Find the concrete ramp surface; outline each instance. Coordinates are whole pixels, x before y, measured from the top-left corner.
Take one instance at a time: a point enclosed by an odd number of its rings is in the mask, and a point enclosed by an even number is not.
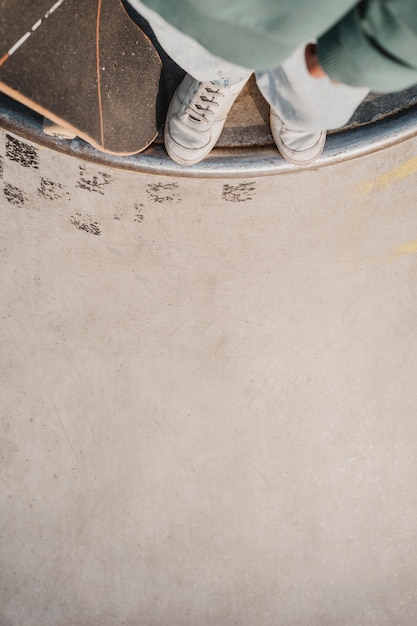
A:
[[[1,277],[0,552],[0,622],[1,626],[413,626],[417,621],[417,222],[416,199],[417,140],[413,131],[348,160],[335,158],[305,170],[278,167],[268,175],[248,167],[239,169],[239,153],[227,154],[220,168],[214,154],[207,176],[154,167],[151,152],[135,169],[93,160],[87,149],[74,155],[57,143],[40,145],[24,117],[16,131],[5,113],[1,132]]]

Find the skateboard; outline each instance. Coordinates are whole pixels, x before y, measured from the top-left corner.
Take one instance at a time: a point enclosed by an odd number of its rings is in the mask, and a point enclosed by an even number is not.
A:
[[[156,138],[160,124],[158,118],[158,102],[161,96],[162,62],[157,52],[148,38],[129,16],[120,0],[0,0],[0,91],[86,141],[101,151],[122,156],[138,153],[143,150]]]

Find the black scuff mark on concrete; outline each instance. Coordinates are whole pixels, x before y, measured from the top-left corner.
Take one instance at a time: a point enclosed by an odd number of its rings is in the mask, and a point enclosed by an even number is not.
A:
[[[256,186],[256,182],[244,182],[236,185],[223,184],[223,188],[222,197],[226,202],[231,202],[235,203],[252,201],[255,196]]]
[[[135,204],[135,216],[134,221],[138,223],[142,223],[144,221],[143,206],[144,206],[143,203],[138,203],[140,204]]]
[[[9,203],[20,208],[25,208],[26,197],[23,191],[17,187],[8,183],[4,183],[3,189],[4,195]]]
[[[116,221],[120,221],[124,219],[125,217],[126,209],[123,205],[123,207],[119,207],[115,213],[114,214],[113,219]]]
[[[4,157],[0,156],[0,180],[4,179],[3,178],[4,170],[4,163],[3,158]]]
[[[37,148],[29,145],[24,142],[6,134],[6,157],[11,161],[18,162],[21,166],[37,170],[39,169],[39,152]]]
[[[57,200],[62,198],[65,193],[63,185],[46,178],[41,177],[40,183],[37,191],[39,196],[45,199],[50,200]]]
[[[92,217],[88,215],[83,215],[79,213],[74,214],[76,215],[71,216],[70,221],[77,229],[96,236],[100,236],[101,234],[100,224],[96,221],[94,221]]]
[[[84,166],[79,166],[79,179],[77,183],[77,187],[85,190],[91,192],[100,193],[98,194],[104,195],[104,188],[109,185],[113,182],[113,178],[109,174],[101,172],[97,172],[93,174],[88,172]]]
[[[146,189],[149,199],[153,202],[162,204],[165,203],[180,203],[182,200],[177,192],[179,188],[178,183],[174,182],[172,183],[162,183],[148,184]]]

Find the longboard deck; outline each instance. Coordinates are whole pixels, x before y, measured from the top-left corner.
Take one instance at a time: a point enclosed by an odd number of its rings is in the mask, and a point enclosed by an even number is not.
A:
[[[104,152],[121,156],[135,154],[146,148],[158,134],[157,103],[161,83],[162,63],[158,54],[148,38],[130,18],[119,0],[0,0],[0,90],[59,125],[69,128],[77,135]]]

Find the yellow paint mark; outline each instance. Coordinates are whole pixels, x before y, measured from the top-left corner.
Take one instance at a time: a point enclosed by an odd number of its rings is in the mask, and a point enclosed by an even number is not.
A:
[[[359,256],[352,255],[340,258],[340,262],[348,269],[362,269],[386,263],[390,264],[396,262],[400,259],[417,255],[417,240],[408,242],[397,248],[392,249],[389,253],[378,256]],[[410,269],[410,273],[414,275],[417,271],[417,263],[414,263]]]
[[[386,173],[376,177],[372,180],[361,183],[357,188],[358,193],[368,194],[374,191],[378,191],[386,188],[396,181],[404,179],[417,172],[417,157],[413,157],[400,166]]]
[[[407,243],[403,245],[398,248],[392,250],[393,253],[396,258],[400,258],[406,256],[410,256],[414,254],[417,254],[417,239],[416,241],[412,241]]]

